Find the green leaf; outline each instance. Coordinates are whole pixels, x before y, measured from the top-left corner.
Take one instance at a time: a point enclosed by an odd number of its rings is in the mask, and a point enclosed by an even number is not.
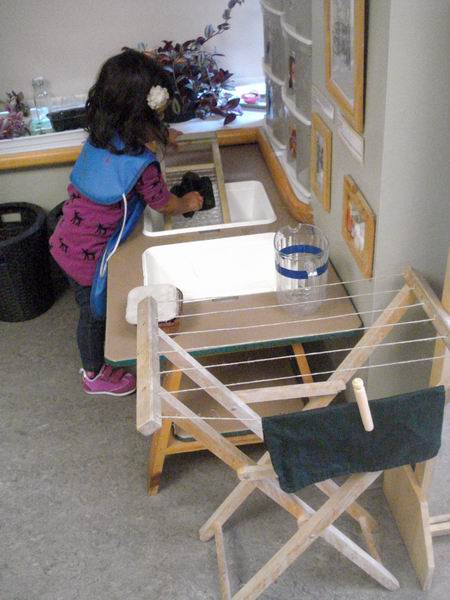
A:
[[[173,112],[177,115],[181,113],[181,105],[177,98],[175,97],[173,97],[172,102],[172,108]]]
[[[204,36],[207,38],[211,37],[214,33],[214,29],[213,25],[210,24],[206,26],[204,32]]]

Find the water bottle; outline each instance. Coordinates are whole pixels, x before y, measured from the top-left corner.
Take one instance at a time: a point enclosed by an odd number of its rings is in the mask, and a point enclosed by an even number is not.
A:
[[[49,95],[45,79],[41,75],[32,79],[33,95],[35,111],[35,116],[32,123],[32,128],[41,134],[44,128],[48,128],[48,118],[47,118],[49,99]]]

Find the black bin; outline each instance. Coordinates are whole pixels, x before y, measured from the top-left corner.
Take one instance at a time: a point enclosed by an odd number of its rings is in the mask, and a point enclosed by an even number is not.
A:
[[[19,202],[0,204],[0,321],[16,322],[28,320],[38,316],[50,308],[54,300],[54,296],[50,277],[49,258],[49,252],[46,227],[46,213],[41,207],[28,203]]]

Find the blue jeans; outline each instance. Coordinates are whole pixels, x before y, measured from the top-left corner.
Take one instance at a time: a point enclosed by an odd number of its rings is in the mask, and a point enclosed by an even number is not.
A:
[[[90,303],[90,299],[91,287],[82,286],[69,277],[69,282],[75,293],[75,298],[80,310],[80,315],[77,330],[77,341],[83,368],[88,371],[98,372],[104,363],[105,321],[95,318],[91,312]]]

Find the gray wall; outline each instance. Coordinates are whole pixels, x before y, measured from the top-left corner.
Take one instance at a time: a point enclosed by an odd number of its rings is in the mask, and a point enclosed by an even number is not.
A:
[[[50,90],[55,96],[87,92],[94,80],[98,70],[103,61],[126,45],[134,48],[141,41],[154,48],[162,39],[185,40],[201,34],[206,24],[218,25],[228,0],[0,0],[0,99],[10,89],[21,90],[28,96],[32,94],[31,77],[43,74],[50,82]],[[239,81],[262,79],[262,20],[259,0],[246,0],[245,4],[233,10],[230,30],[215,39],[216,48],[226,56],[220,59],[222,66],[231,70]],[[17,201],[34,202],[48,209],[65,199],[70,166],[20,171],[0,172],[0,202]]]
[[[332,259],[342,279],[346,281],[361,279],[362,275],[341,234],[343,182],[344,175],[351,175],[362,192],[375,214],[379,213],[379,208],[383,154],[387,69],[389,46],[389,24],[391,0],[377,0],[368,4],[370,8],[368,18],[369,25],[365,106],[365,156],[363,165],[353,156],[339,137],[335,123],[331,123],[321,112],[320,115],[333,132],[331,203],[331,209],[329,213],[323,210],[322,205],[313,199],[315,222],[325,233],[329,240],[332,251]],[[331,100],[327,93],[325,80],[323,2],[313,2],[313,66],[312,83]],[[351,286],[350,292],[356,294],[370,291],[368,284],[363,282]],[[360,298],[357,304],[360,311],[371,309],[371,301]]]
[[[450,3],[446,0],[393,0],[391,7],[387,92],[384,129],[385,133],[375,263],[377,271],[397,271],[409,264],[423,273],[438,295],[441,296],[450,239],[450,96],[448,86],[450,79]],[[428,380],[431,362],[425,362],[399,367],[392,367],[381,376],[372,374],[369,383],[373,395],[382,395],[397,385],[397,390],[418,389]],[[390,361],[429,357],[433,356],[434,344],[419,343],[383,352],[383,360]],[[423,337],[435,334],[430,325],[417,325],[409,337]],[[418,309],[415,318],[421,318],[424,314]]]
[[[450,2],[446,0],[370,0],[369,5],[369,21],[366,79],[365,161],[363,166],[347,150],[337,134],[335,124],[327,123],[333,130],[332,196],[330,213],[324,212],[320,204],[313,200],[316,223],[329,236],[333,262],[344,280],[360,279],[361,274],[341,235],[343,176],[349,173],[355,181],[377,217],[374,277],[400,272],[409,264],[422,271],[440,296],[444,277],[450,234],[449,158],[450,154],[450,96],[447,91],[450,78]],[[431,363],[424,362],[411,365],[374,369],[366,373],[371,397],[418,388],[426,384]],[[325,95],[323,17],[322,2],[313,2],[313,82]],[[432,356],[434,345],[421,343],[376,351],[371,364],[397,361]],[[375,292],[398,287],[399,278],[375,280],[374,284],[364,283],[348,286],[351,293]],[[433,335],[432,326],[418,325],[413,328],[398,328],[398,337],[392,334],[388,340],[421,338]],[[391,295],[379,295],[369,299],[359,298],[354,301],[359,311],[377,310],[384,307]],[[366,325],[380,314],[363,316]],[[419,309],[411,318],[423,318],[423,313]]]
[[[220,23],[223,11],[227,4],[225,0],[0,0],[0,71],[1,75],[0,96],[11,89],[21,90],[27,95],[32,95],[31,78],[37,75],[44,75],[50,82],[52,92],[56,95],[86,92],[91,85],[102,62],[125,46],[135,47],[139,42],[147,43],[149,47],[155,47],[164,39],[183,41],[203,34],[204,27],[210,23],[214,25]],[[262,76],[261,59],[262,37],[261,11],[258,0],[247,0],[244,5],[233,10],[231,30],[214,39],[216,46],[226,55],[222,63],[240,78]]]

